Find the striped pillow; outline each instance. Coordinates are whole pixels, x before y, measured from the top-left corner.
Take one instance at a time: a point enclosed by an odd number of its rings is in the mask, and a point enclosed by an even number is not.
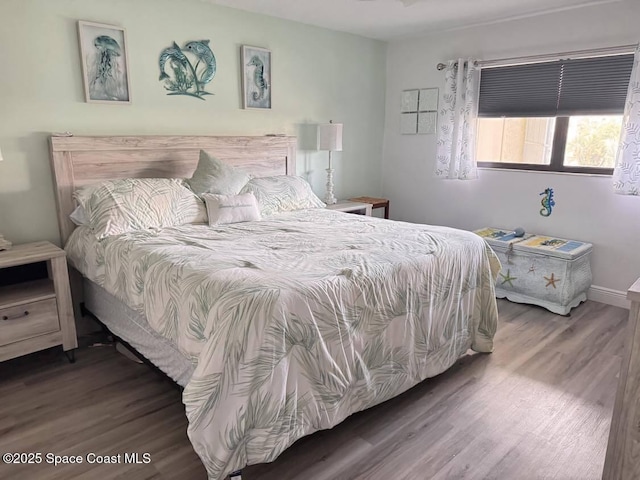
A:
[[[202,197],[205,200],[210,226],[227,224],[261,220],[261,215],[258,206],[256,198],[253,193],[249,193],[234,195],[203,194]]]

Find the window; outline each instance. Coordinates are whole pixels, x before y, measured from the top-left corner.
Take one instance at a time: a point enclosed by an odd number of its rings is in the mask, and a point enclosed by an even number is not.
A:
[[[622,126],[622,117],[633,61],[633,55],[614,55],[604,57],[489,68],[482,69],[477,132],[477,158],[479,166],[501,168],[588,173],[612,174]]]

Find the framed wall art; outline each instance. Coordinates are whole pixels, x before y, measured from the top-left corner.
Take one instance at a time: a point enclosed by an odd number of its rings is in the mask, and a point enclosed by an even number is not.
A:
[[[271,81],[272,67],[272,58],[271,51],[263,48],[248,46],[241,46],[241,53],[242,82],[243,102],[243,109],[271,109],[272,105],[272,85]]]
[[[103,103],[127,104],[131,103],[131,93],[128,62],[128,51],[125,29],[121,27],[84,21],[78,21],[79,40],[83,79],[86,102]]]

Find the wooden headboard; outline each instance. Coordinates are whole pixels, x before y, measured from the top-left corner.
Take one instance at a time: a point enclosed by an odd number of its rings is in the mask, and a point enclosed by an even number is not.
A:
[[[50,141],[51,162],[54,181],[58,220],[63,246],[75,228],[69,217],[75,207],[73,191],[81,186],[106,180],[124,178],[189,178],[197,165],[200,149],[232,165],[240,167],[254,176],[295,175],[296,155],[296,137],[248,136],[91,136],[81,137],[51,136]]]

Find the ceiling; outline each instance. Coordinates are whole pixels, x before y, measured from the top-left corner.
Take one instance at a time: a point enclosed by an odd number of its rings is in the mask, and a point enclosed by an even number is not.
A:
[[[331,29],[384,40],[413,36],[432,31],[466,27],[475,25],[492,23],[592,5],[617,2],[622,0],[206,0],[215,4],[249,11]]]

